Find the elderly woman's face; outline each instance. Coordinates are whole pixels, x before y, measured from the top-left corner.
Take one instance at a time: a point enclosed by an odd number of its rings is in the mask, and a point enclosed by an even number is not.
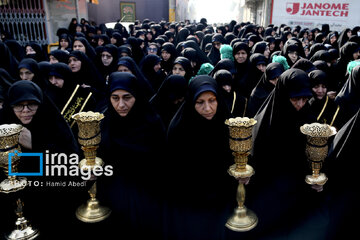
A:
[[[119,89],[111,93],[110,100],[113,107],[116,112],[122,117],[124,117],[128,115],[134,105],[136,100],[134,96],[129,92],[125,90]]]
[[[201,93],[197,99],[196,98],[195,106],[195,110],[202,116],[208,120],[211,120],[215,115],[217,111],[217,108],[218,104],[217,99],[214,93],[210,91],[206,91],[206,92]]]

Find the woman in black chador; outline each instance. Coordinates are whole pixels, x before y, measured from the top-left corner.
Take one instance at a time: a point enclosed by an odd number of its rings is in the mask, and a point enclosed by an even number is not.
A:
[[[335,103],[339,106],[339,111],[337,116],[334,122],[335,126],[341,127],[357,112],[360,107],[359,87],[360,75],[360,66],[357,66],[352,69],[350,76],[338,94],[335,99]]]
[[[93,62],[86,54],[80,51],[72,51],[69,57],[69,64],[68,64],[72,71],[73,75],[73,80],[83,88],[88,90],[89,92],[91,91],[98,102],[102,100],[104,96],[105,81],[101,74],[98,70]]]
[[[248,85],[248,81],[251,81],[248,79],[250,72],[250,60],[249,62],[250,56],[250,50],[249,46],[245,43],[241,42],[238,42],[234,44],[233,49],[233,54],[235,61],[234,60],[236,70],[234,86],[235,90],[240,92],[243,96],[249,95],[252,89],[248,93],[247,89]]]
[[[254,117],[254,116],[260,108],[263,103],[270,94],[275,87],[277,81],[279,77],[284,71],[283,65],[279,63],[275,62],[274,63],[270,63],[266,68],[265,72],[258,83],[252,91],[252,92],[249,98],[247,107],[246,116],[249,117]]]
[[[222,69],[215,72],[214,77],[219,87],[219,92],[224,99],[225,102],[229,112],[230,112],[233,117],[244,117],[247,105],[247,99],[234,90],[233,85],[234,80],[233,79],[232,74],[228,70]]]
[[[0,120],[4,123],[13,123],[20,124],[24,127],[19,138],[19,143],[21,147],[21,151],[25,153],[43,153],[44,169],[44,175],[40,177],[27,177],[28,181],[44,181],[44,185],[39,186],[29,185],[23,190],[24,201],[26,205],[26,210],[28,214],[32,219],[32,223],[40,229],[43,238],[48,239],[52,239],[66,238],[70,231],[69,228],[76,220],[74,216],[74,210],[77,206],[78,193],[83,191],[79,188],[65,188],[47,187],[45,181],[65,181],[72,180],[81,181],[80,178],[54,174],[49,173],[45,175],[46,170],[45,159],[46,153],[50,154],[54,153],[59,154],[61,153],[67,156],[74,153],[79,153],[78,144],[68,125],[57,109],[53,104],[36,84],[30,81],[24,80],[20,80],[11,85],[8,91],[8,100],[6,106],[7,113],[5,118]],[[19,166],[19,172],[39,172],[39,159],[32,157],[24,157]],[[67,230],[58,232],[56,236],[53,236],[54,230],[58,230],[57,226],[61,226]],[[86,190],[84,189],[85,193],[83,197],[86,197]],[[71,197],[74,201],[68,201]]]
[[[335,120],[336,115],[335,115],[337,107],[333,99],[330,99],[327,95],[329,83],[328,85],[328,76],[324,71],[320,70],[313,70],[308,74],[310,78],[311,86],[314,95],[309,101],[311,111],[314,117],[316,118],[317,122],[324,123],[331,125],[333,125],[333,120]]]
[[[149,100],[151,104],[162,119],[166,127],[167,128],[171,120],[180,106],[184,100],[188,85],[187,80],[183,76],[177,75],[170,75],[166,77],[166,78],[155,95]]]
[[[252,177],[250,185],[247,189],[247,207],[255,212],[259,219],[258,227],[247,233],[250,239],[282,238],[289,239],[321,239],[321,233],[326,234],[323,228],[327,220],[316,215],[312,216],[313,209],[318,207],[321,195],[304,182],[304,178],[310,171],[305,154],[306,137],[300,131],[300,126],[306,123],[314,122],[309,113],[309,107],[307,101],[312,95],[309,78],[304,71],[297,69],[289,69],[281,74],[275,88],[255,116],[257,122],[253,130],[253,146],[251,154],[250,164],[254,167],[256,174]],[[318,221],[318,225],[312,223]]]
[[[228,143],[228,131],[224,122],[230,116],[220,96],[216,82],[212,77],[205,75],[199,75],[192,79],[184,102],[172,120],[168,130],[168,155],[169,163],[168,180],[172,182],[171,187],[168,192],[164,223],[164,229],[167,239],[184,239],[213,240],[224,239],[225,225],[226,220],[235,204],[234,194],[236,181],[226,173],[231,164],[232,158]]]
[[[162,58],[157,55],[153,54],[149,54],[144,57],[140,63],[140,68],[142,72],[146,78],[150,83],[155,92],[157,92],[160,86],[163,82],[166,76],[164,72],[161,68],[161,59]]]
[[[162,153],[165,142],[165,128],[160,118],[153,110],[145,98],[136,78],[133,74],[125,72],[113,72],[109,78],[109,92],[107,96],[109,104],[107,109],[104,113],[105,117],[101,124],[101,141],[99,149],[99,156],[108,164],[113,166],[113,177],[106,177],[102,183],[99,181],[99,196],[104,204],[110,207],[113,211],[109,219],[112,227],[110,229],[111,236],[123,236],[127,239],[141,239],[147,237],[159,237],[161,222],[161,211],[159,203],[161,197],[158,189],[163,173]]]
[[[329,179],[327,185],[324,189],[331,193],[330,198],[330,212],[329,216],[330,222],[328,230],[328,235],[326,239],[335,239],[350,238],[356,234],[358,225],[356,219],[360,212],[358,201],[359,190],[358,189],[358,176],[359,162],[355,160],[356,158],[356,149],[358,148],[360,139],[360,109],[355,114],[338,132],[335,136],[329,149],[329,153],[328,157],[325,161],[327,171],[326,173]]]

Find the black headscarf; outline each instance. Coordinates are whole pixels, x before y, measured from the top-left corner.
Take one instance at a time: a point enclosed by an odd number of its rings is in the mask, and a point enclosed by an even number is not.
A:
[[[293,64],[291,68],[295,68],[300,69],[306,72],[307,73],[308,73],[316,69],[316,68],[313,63],[309,60],[304,58],[299,59],[297,62],[296,62]]]
[[[214,68],[210,73],[209,75],[213,77],[214,77],[214,74],[219,70],[223,69],[228,70],[231,74],[235,74],[236,73],[236,69],[235,66],[234,61],[231,60],[227,58],[223,59],[221,59],[214,67]]]
[[[35,54],[27,54],[23,57],[28,58],[32,58],[38,62],[45,61],[47,61],[47,55],[43,48],[39,43],[35,42],[29,42],[29,43],[25,45],[25,50],[27,46],[33,47],[32,48],[35,52]]]
[[[24,58],[25,54],[25,50],[21,44],[20,45],[19,41],[12,39],[7,39],[5,42],[5,43],[9,48],[12,54],[16,59],[17,61],[21,61]]]
[[[119,60],[117,66],[123,65],[127,67],[131,72],[131,73],[135,75],[139,85],[140,85],[144,92],[144,95],[147,99],[148,100],[153,96],[155,92],[151,84],[147,78],[145,76],[135,61],[131,57],[127,56],[125,57],[123,57],[119,58]]]
[[[236,90],[240,92],[243,96],[246,96],[247,92],[245,89],[246,89],[249,73],[250,67],[250,60],[249,62],[250,56],[250,50],[249,46],[245,43],[241,42],[238,42],[234,44],[233,49],[233,56],[235,56],[235,54],[241,50],[244,50],[247,54],[247,58],[245,62],[240,64],[235,60],[235,62],[234,60],[236,70],[234,86]]]
[[[257,112],[263,103],[270,94],[275,87],[275,85],[269,82],[269,80],[273,80],[279,77],[284,71],[283,65],[279,63],[275,62],[268,65],[267,66],[265,72],[262,76],[257,85],[253,89],[249,98],[247,107],[246,116],[251,117],[255,116],[256,112]]]
[[[170,59],[166,61],[165,62],[163,58],[161,61],[161,65],[163,70],[168,74],[170,74],[172,70],[173,63],[176,58],[178,55],[174,44],[169,42],[170,43],[164,43],[161,48],[160,52],[165,51],[169,53],[170,55]]]
[[[190,81],[191,77],[194,76],[194,71],[191,65],[191,64],[190,60],[184,57],[180,56],[176,58],[173,64],[173,67],[175,64],[179,64],[184,68],[185,72],[185,76],[184,76],[187,81]]]
[[[18,62],[14,56],[12,54],[8,46],[4,43],[0,41],[0,57],[1,55],[0,62],[0,68],[2,68],[6,69],[11,76],[17,80],[19,76],[18,71],[17,65],[18,67]]]
[[[46,82],[44,74],[40,70],[39,64],[33,59],[31,58],[25,58],[19,63],[18,68],[19,71],[22,67],[23,68],[30,70],[34,75],[33,79],[31,81],[35,83],[42,89],[44,89],[46,86],[47,82]],[[19,74],[17,79],[21,79],[20,78]],[[46,72],[45,73],[46,75]]]
[[[340,108],[339,114],[336,120],[340,122],[341,123],[337,126],[341,126],[344,124],[357,112],[360,107],[359,89],[360,71],[360,66],[355,66],[352,70],[349,77],[340,91],[337,95],[335,99],[335,101]]]
[[[118,49],[115,45],[111,44],[107,44],[103,46],[99,52],[99,57],[100,59],[98,61],[99,70],[101,73],[104,79],[106,80],[111,73],[115,71],[117,71],[118,55]],[[101,54],[106,51],[113,57],[113,59],[109,66],[105,66],[102,62],[101,58]]]
[[[55,50],[54,50],[49,53],[49,56],[53,56],[55,58],[60,62],[67,64],[68,64],[69,57],[69,53],[59,49]]]
[[[78,146],[73,134],[69,126],[61,115],[57,108],[53,105],[52,101],[48,98],[36,84],[30,81],[20,80],[15,83],[9,88],[8,93],[9,98],[8,105],[9,114],[6,119],[6,122],[11,123],[19,123],[21,124],[13,112],[11,108],[12,105],[25,101],[35,101],[40,105],[35,115],[30,123],[24,126],[30,130],[32,137],[32,152],[44,152],[48,150],[55,153],[78,153]]]
[[[116,43],[113,45],[116,45],[118,47],[124,44],[124,41],[122,35],[118,32],[113,32],[111,36],[112,38],[116,39]]]
[[[291,97],[305,96],[312,97],[309,78],[305,72],[299,69],[289,69],[282,73],[274,89],[261,107],[259,111],[255,116],[257,122],[253,129],[252,135],[253,145],[251,152],[252,156],[250,164],[254,167],[256,174],[252,179],[253,183],[253,188],[249,189],[251,198],[248,202],[248,207],[255,211],[261,221],[252,233],[255,234],[254,239],[260,238],[274,234],[272,230],[276,226],[280,224],[291,230],[294,226],[298,227],[299,219],[305,219],[312,210],[308,205],[304,206],[304,202],[309,196],[311,188],[304,183],[304,177],[310,170],[307,163],[305,152],[306,137],[300,133],[300,128],[303,124],[312,122],[307,104],[299,111],[295,110],[290,101]],[[281,153],[274,151],[274,149],[279,149]]]
[[[61,111],[70,97],[73,92],[75,88],[76,83],[73,78],[72,72],[68,65],[60,62],[58,63],[51,64],[48,76],[56,76],[64,80],[63,88],[59,88],[55,86],[50,83],[48,83],[45,92],[58,108]]]
[[[245,113],[246,107],[246,98],[234,90],[233,86],[234,81],[233,76],[231,72],[225,69],[219,69],[221,70],[217,70],[214,74],[214,78],[216,81],[218,85],[219,89],[219,93],[224,100],[228,112],[230,112],[232,117],[243,117]],[[229,92],[227,91],[222,87],[226,85],[231,86],[231,91]]]
[[[210,62],[212,65],[216,65],[217,62],[220,61],[221,57],[220,56],[220,50],[218,49],[213,45],[208,54],[209,55],[207,55],[210,60]],[[217,33],[212,36],[212,43],[216,42],[220,42],[221,44],[225,44],[225,39],[223,35],[219,33]]]
[[[81,67],[79,71],[74,73],[73,74],[74,78],[79,85],[85,84],[91,86],[92,90],[99,93],[104,89],[105,82],[103,78],[93,62],[86,54],[80,51],[72,51],[70,55],[70,57],[74,57],[80,61],[81,61]]]
[[[317,122],[329,124],[331,124],[334,115],[336,111],[336,105],[333,100],[329,98],[325,95],[322,99],[317,99],[315,91],[314,93],[314,97],[309,100],[310,107],[310,111],[312,112],[314,118],[316,118]],[[322,84],[328,89],[329,83],[329,78],[325,72],[321,70],[313,70],[308,74],[310,79],[311,84],[311,88],[313,88],[317,85]]]
[[[85,46],[85,52],[88,57],[94,62],[96,61],[96,52],[94,48],[85,37],[76,37],[74,40],[73,45],[74,43],[74,42],[78,40],[79,41]]]
[[[174,101],[184,98],[187,90],[188,85],[188,81],[182,76],[178,75],[169,75],[164,81],[157,92],[150,100],[151,105],[153,106],[162,119],[167,128],[171,120],[178,109],[182,102],[174,103]]]
[[[223,233],[226,220],[224,216],[225,210],[228,204],[234,204],[231,200],[235,188],[233,179],[225,174],[232,161],[228,143],[228,130],[224,122],[229,115],[224,106],[215,80],[209,76],[205,75],[200,75],[193,78],[189,86],[188,93],[183,104],[175,115],[170,124],[168,132],[168,157],[172,156],[172,160],[168,168],[173,169],[170,174],[174,177],[174,188],[169,189],[170,207],[165,213],[169,220],[168,231],[169,236],[176,235],[183,239],[189,239],[194,236],[194,232],[200,231],[201,235],[204,239],[219,238]],[[216,115],[210,120],[204,119],[195,109],[195,103],[198,96],[202,93],[208,91],[215,94],[218,103]],[[201,226],[194,224],[192,220],[195,217],[205,224]],[[180,232],[175,231],[178,224],[187,226]],[[207,178],[208,174],[213,177]]]
[[[160,63],[161,59],[158,55],[150,54],[144,57],[140,63],[140,68],[146,78],[150,83],[156,93],[158,89],[164,80],[166,76],[164,72],[161,69],[155,73],[154,66]]]

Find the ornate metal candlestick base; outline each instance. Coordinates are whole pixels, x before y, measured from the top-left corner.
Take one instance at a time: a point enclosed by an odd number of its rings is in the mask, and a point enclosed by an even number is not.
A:
[[[327,177],[324,173],[320,173],[318,176],[308,175],[306,176],[305,181],[307,184],[314,185],[314,184],[319,185],[323,185],[327,182],[328,178]]]
[[[16,223],[16,230],[13,230],[7,237],[6,235],[6,239],[11,240],[30,240],[34,239],[39,236],[40,232],[36,229],[32,228],[28,221],[27,221],[23,215],[23,206],[24,206],[23,202],[19,199],[17,201],[17,208],[15,212],[18,217]]]
[[[251,166],[247,164],[249,152],[252,146],[252,138],[251,140],[253,126],[256,124],[256,120],[247,118],[237,118],[226,120],[225,124],[229,125],[230,138],[229,140],[230,148],[233,152],[232,154],[234,157],[235,164],[229,167],[228,172],[230,175],[237,179],[244,178],[248,178],[252,176],[255,172]],[[235,209],[233,214],[228,220],[225,226],[231,230],[235,231],[240,232],[248,231],[254,228],[258,224],[258,219],[254,212],[246,208],[244,204],[245,200],[245,187],[243,183],[239,182],[236,197],[238,205]]]
[[[8,179],[3,180],[0,184],[0,192],[5,193],[9,193],[18,191],[24,189],[27,184],[27,179],[22,177],[13,178],[9,177]]]
[[[111,210],[108,208],[100,205],[98,200],[96,198],[96,182],[95,182],[89,191],[90,197],[91,197],[87,202],[87,203],[80,206],[76,211],[76,217],[80,220],[84,222],[91,223],[99,222],[107,218],[111,214]]]

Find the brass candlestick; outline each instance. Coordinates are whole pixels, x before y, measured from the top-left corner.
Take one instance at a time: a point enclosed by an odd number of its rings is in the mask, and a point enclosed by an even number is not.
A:
[[[4,124],[0,126],[0,167],[4,168],[4,171],[9,177],[0,183],[0,192],[8,194],[14,192],[16,192],[25,188],[27,184],[26,178],[22,177],[17,177],[14,175],[10,175],[9,172],[13,173],[17,173],[17,166],[20,161],[20,156],[17,154],[21,153],[21,149],[19,143],[19,137],[23,127],[18,124]],[[28,221],[24,218],[22,209],[23,205],[22,201],[19,198],[17,201],[17,208],[15,212],[18,218],[15,224],[16,225],[16,229],[6,236],[6,239],[15,240],[27,240],[34,239],[39,235],[39,231],[31,227]]]
[[[324,173],[320,173],[321,168],[324,161],[328,153],[328,138],[336,134],[336,129],[330,125],[317,123],[313,123],[311,124],[306,124],[300,127],[301,133],[305,134],[307,138],[306,150],[306,155],[308,160],[311,164],[312,171],[312,175],[307,175],[305,179],[306,183],[312,185],[314,184],[319,185],[323,185],[327,182],[328,178]]]
[[[20,124],[4,124],[0,126],[0,165],[3,169],[8,178],[4,180],[0,183],[0,192],[6,193],[15,192],[24,188],[27,184],[26,178],[22,177],[17,177],[14,175],[10,176],[9,173],[9,162],[11,166],[10,172],[17,172],[17,166],[19,162],[20,158],[17,153],[21,153],[21,149],[19,143],[18,144],[20,133],[23,128]],[[9,154],[13,154],[10,156],[11,160],[9,160]]]
[[[92,171],[95,166],[103,166],[104,164],[101,158],[96,157],[98,145],[100,144],[101,139],[100,122],[104,117],[104,115],[97,112],[81,112],[74,115],[72,117],[78,125],[79,130],[78,137],[78,141],[82,146],[81,148],[84,152],[85,159],[81,160],[79,164],[80,168],[86,171]],[[96,198],[96,180],[89,191],[91,199],[87,201],[87,203],[79,207],[76,211],[76,215],[78,219],[84,222],[92,223],[101,221],[107,218],[111,214],[111,210],[107,207],[101,206]]]
[[[252,127],[258,122],[254,119],[244,118],[237,117],[239,118],[231,118],[226,120],[225,124],[229,126],[230,138],[229,140],[230,148],[233,152],[232,154],[234,157],[235,164],[231,166],[228,170],[229,174],[237,179],[251,177],[255,172],[251,166],[247,164],[248,160],[248,156],[250,152],[252,145]],[[245,189],[244,184],[239,182],[236,198],[237,198],[238,206],[234,211],[233,215],[229,218],[225,226],[234,231],[242,232],[251,230],[257,225],[258,219],[254,212],[246,208],[244,204],[245,200]]]
[[[22,199],[18,199],[17,202],[17,208],[15,212],[18,217],[16,223],[16,230],[12,231],[9,236],[5,237],[9,240],[30,240],[35,239],[38,235],[39,237],[39,232],[38,230],[33,228],[25,218],[23,215],[23,209],[24,203],[20,200]]]

